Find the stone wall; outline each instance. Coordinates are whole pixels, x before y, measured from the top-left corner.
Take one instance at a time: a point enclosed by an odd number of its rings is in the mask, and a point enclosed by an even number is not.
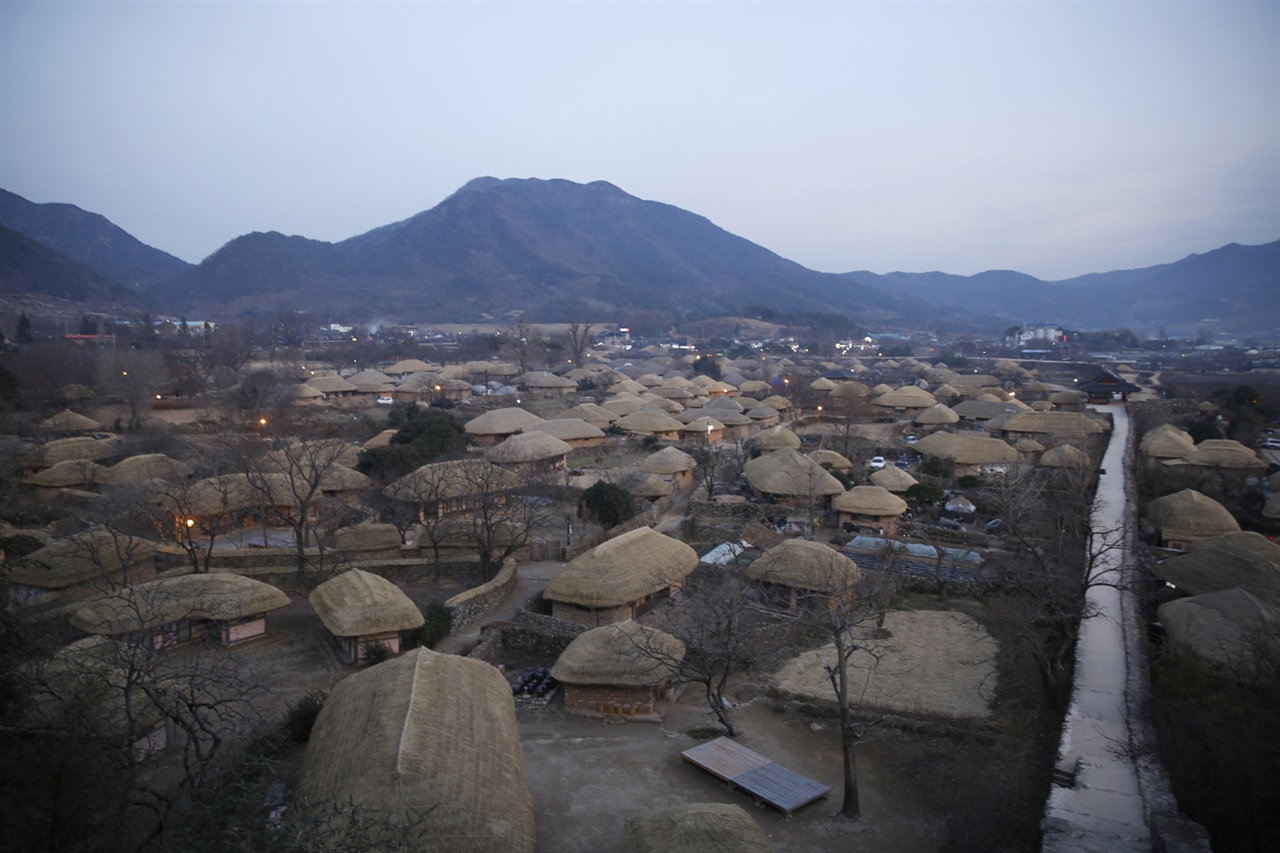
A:
[[[482,630],[481,641],[469,655],[494,664],[503,662],[508,650],[517,651],[553,662],[575,638],[589,628],[521,609],[511,622],[490,623]]]
[[[503,561],[503,566],[492,580],[449,599],[445,604],[453,609],[453,630],[457,631],[471,624],[506,601],[518,578],[516,560],[510,558]]]

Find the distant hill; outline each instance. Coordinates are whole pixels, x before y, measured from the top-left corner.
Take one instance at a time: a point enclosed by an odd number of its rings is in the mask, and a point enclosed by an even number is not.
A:
[[[651,314],[677,319],[734,313],[746,304],[887,318],[929,313],[923,303],[808,269],[718,227],[705,218],[669,205],[638,199],[603,181],[584,185],[562,180],[473,180],[431,210],[332,245],[278,234],[255,234],[232,241],[201,264],[152,291],[199,311],[263,309],[271,303],[342,312],[348,310],[470,321],[520,310],[527,319],[546,321]]]
[[[0,294],[37,294],[80,302],[99,304],[132,305],[137,303],[136,296],[124,287],[107,280],[92,270],[25,236],[8,228],[0,227]]]
[[[93,270],[105,278],[124,284],[149,284],[175,276],[192,266],[186,262],[141,242],[99,214],[87,212],[71,204],[35,203],[8,191],[0,190],[0,225],[17,232]]]
[[[1172,263],[1141,269],[1096,273],[1050,283],[1013,271],[989,271],[966,277],[937,272],[876,274],[864,271],[843,274],[850,281],[905,293],[937,306],[954,308],[972,315],[985,315],[1013,322],[1052,322],[1079,329],[1128,327],[1153,331],[1163,325],[1170,333],[1192,331],[1205,327],[1238,331],[1272,331],[1280,326],[1280,240],[1257,246],[1230,245]]]

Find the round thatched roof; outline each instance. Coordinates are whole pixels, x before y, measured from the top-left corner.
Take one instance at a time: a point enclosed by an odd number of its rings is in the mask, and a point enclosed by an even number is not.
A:
[[[799,449],[802,443],[799,437],[792,431],[786,427],[780,425],[762,431],[750,438],[749,442],[753,447],[766,451],[776,451],[784,448]]]
[[[1164,531],[1165,538],[1184,538],[1207,537],[1240,530],[1239,525],[1231,514],[1218,502],[1195,490],[1187,489],[1153,500],[1147,506],[1145,516],[1151,525]]]
[[[144,454],[126,458],[115,465],[103,470],[97,481],[105,483],[116,483],[139,482],[155,479],[166,479],[185,478],[192,475],[192,468],[185,463],[171,458],[163,454]]]
[[[1023,411],[1008,419],[1003,426],[1004,431],[1013,433],[1047,434],[1063,439],[1079,439],[1106,432],[1109,428],[1104,421],[1079,412],[1041,411]]]
[[[579,418],[589,424],[598,428],[604,428],[618,419],[621,415],[594,403],[586,403],[573,407],[564,413],[567,418]]]
[[[779,411],[764,403],[761,403],[745,412],[746,416],[754,421],[762,421],[777,420],[779,416]]]
[[[547,433],[535,430],[513,435],[483,452],[485,459],[496,464],[515,464],[532,462],[566,456],[573,448],[565,442]]]
[[[352,393],[359,390],[356,386],[339,376],[333,375],[325,375],[309,379],[306,383],[326,394],[339,393]]]
[[[301,801],[351,803],[372,814],[408,826],[411,840],[427,853],[479,853],[492,850],[532,853],[536,843],[534,817],[510,686],[494,666],[481,661],[420,648],[342,679],[332,690],[311,732],[297,793]],[[341,839],[346,827],[337,823],[325,830]]]
[[[860,576],[859,569],[853,560],[823,544],[809,540],[788,539],[765,552],[747,567],[746,572],[750,579],[794,588],[820,592],[833,592],[846,590],[856,583]]]
[[[1253,450],[1234,440],[1220,439],[1210,439],[1202,442],[1181,458],[1186,464],[1204,467],[1261,470],[1266,468],[1268,463],[1261,459]]]
[[[719,417],[719,412],[725,411],[729,411],[742,414],[745,411],[742,405],[737,399],[726,396],[720,396],[708,401],[703,408],[711,416]]]
[[[1071,390],[1063,390],[1049,394],[1047,398],[1048,402],[1058,405],[1076,405],[1084,402],[1087,396],[1082,392]]]
[[[834,451],[827,449],[819,449],[808,454],[809,458],[821,466],[840,471],[846,472],[852,469],[853,463],[846,457]]]
[[[693,469],[698,465],[692,456],[674,447],[666,447],[648,456],[639,463],[638,470],[644,473],[654,474],[666,476]]]
[[[777,412],[783,412],[788,410],[793,407],[792,402],[786,397],[779,395],[773,395],[760,400],[760,405],[766,406],[773,409]]]
[[[515,473],[482,459],[464,459],[435,463],[429,463],[393,482],[384,490],[384,494],[395,499],[409,501],[437,501],[479,494],[493,494],[512,490],[520,487],[524,481]]]
[[[1020,457],[1013,447],[1001,440],[977,436],[946,433],[936,433],[919,440],[915,446],[918,453],[949,459],[959,464],[971,465],[990,464],[1019,461]]]
[[[628,432],[647,434],[655,434],[677,432],[684,427],[680,422],[660,412],[642,408],[622,417],[616,422],[616,426]]]
[[[769,383],[761,380],[750,379],[738,384],[740,393],[745,394],[767,394],[772,390]]]
[[[1140,451],[1148,456],[1159,458],[1180,458],[1195,449],[1195,442],[1188,433],[1171,424],[1166,423],[1156,427],[1143,435],[1140,444]]]
[[[645,404],[643,400],[631,397],[626,397],[616,396],[605,401],[601,407],[615,415],[617,419],[644,409]]]
[[[647,527],[642,527],[605,542],[571,561],[548,583],[544,595],[547,599],[596,608],[614,607],[633,602],[677,583],[696,568],[698,561],[697,553],[687,545]]]
[[[410,598],[390,581],[380,576],[357,569],[351,569],[319,585],[309,596],[311,605],[329,632],[340,637],[359,637],[393,631],[412,630],[422,626],[425,618]]]
[[[877,517],[898,516],[905,512],[908,506],[906,502],[883,487],[875,485],[860,485],[832,498],[832,508],[838,512]]]
[[[919,425],[939,425],[955,423],[959,421],[959,415],[945,404],[937,403],[921,411],[913,417],[913,422]]]
[[[1259,533],[1252,531],[1234,531],[1211,537],[1193,540],[1186,546],[1189,553],[1205,550],[1213,550],[1227,546],[1246,551],[1265,559],[1280,571],[1280,545]]]
[[[46,431],[61,432],[90,432],[102,430],[102,425],[97,421],[67,409],[40,422],[39,429]]]
[[[20,460],[23,465],[33,467],[50,467],[65,460],[103,460],[119,453],[120,441],[118,436],[110,435],[101,439],[90,436],[78,436],[53,440],[38,446],[22,456]]]
[[[1249,551],[1225,544],[1213,550],[1203,549],[1189,552],[1161,561],[1152,567],[1152,575],[1173,585],[1184,594],[1197,595],[1239,587],[1272,606],[1280,606],[1280,573],[1268,560]]]
[[[809,384],[810,389],[816,392],[824,393],[832,391],[836,388],[836,383],[833,381],[824,377],[820,377]]]
[[[226,621],[257,615],[289,605],[289,597],[274,586],[241,575],[211,572],[206,574],[189,574],[131,585],[88,602],[70,617],[71,625],[90,634],[119,636],[184,620],[209,620]]]
[[[624,827],[628,853],[773,853],[774,847],[757,823],[737,805],[716,803],[691,803],[666,808],[630,818]]]
[[[571,418],[548,420],[530,427],[530,431],[534,431],[546,434],[564,442],[578,440],[591,440],[604,438],[604,434],[599,428],[581,418],[575,417]]]
[[[28,484],[48,488],[62,488],[96,483],[107,469],[90,460],[85,459],[63,460],[46,469],[36,472],[23,481]]]
[[[335,544],[338,550],[365,550],[397,548],[403,544],[400,532],[393,524],[366,522],[354,526],[339,529],[334,532]]]
[[[580,635],[571,642],[554,664],[551,674],[558,680],[569,684],[586,685],[653,686],[669,680],[685,653],[685,644],[667,633],[627,620],[595,628]]]
[[[1073,445],[1063,444],[1054,447],[1043,453],[1039,460],[1039,464],[1044,467],[1059,468],[1081,469],[1090,465],[1090,459],[1083,451]]]
[[[511,435],[541,422],[543,419],[525,410],[513,407],[492,410],[476,417],[466,423],[463,428],[468,434],[481,436],[500,435]]]
[[[388,429],[383,431],[366,441],[362,446],[365,449],[372,449],[389,445],[392,437],[399,431],[396,429]]]
[[[104,528],[100,528],[56,541],[18,560],[12,560],[0,566],[0,571],[14,583],[46,589],[61,589],[93,579],[99,579],[150,559],[155,552],[153,543]]]
[[[531,371],[524,374],[521,378],[522,384],[531,389],[536,388],[548,388],[553,389],[576,388],[577,384],[574,380],[561,377],[546,371]]]
[[[785,447],[745,463],[743,470],[752,488],[764,494],[819,497],[839,494],[844,491],[843,485],[815,462],[792,448]]]
[[[687,422],[684,426],[684,431],[690,434],[694,435],[706,433],[721,432],[725,429],[725,424],[713,418],[704,415]]]
[[[435,371],[434,367],[418,359],[414,358],[401,360],[389,366],[385,369],[384,373],[390,375],[401,375],[430,372]]]
[[[869,479],[872,484],[886,489],[891,492],[899,493],[907,491],[918,482],[912,475],[894,466],[886,466],[885,468],[872,472]]]
[[[1239,587],[1166,602],[1158,608],[1157,617],[1170,641],[1189,648],[1202,657],[1246,678],[1255,675],[1258,666],[1280,651],[1276,643],[1280,626],[1280,613]]]
[[[875,398],[872,402],[877,406],[889,408],[906,408],[925,409],[935,405],[939,402],[934,395],[925,390],[914,385],[907,385],[895,390],[891,390]]]
[[[643,396],[644,402],[644,408],[640,411],[649,410],[653,410],[665,414],[675,414],[684,411],[684,406],[674,400],[665,398],[654,394],[647,394]]]
[[[1046,449],[1044,445],[1033,439],[1024,437],[1018,440],[1014,446],[1017,451],[1021,453],[1037,453],[1042,452]]]
[[[657,498],[670,495],[674,490],[673,484],[655,474],[637,474],[627,478],[627,489],[634,497],[649,498]]]

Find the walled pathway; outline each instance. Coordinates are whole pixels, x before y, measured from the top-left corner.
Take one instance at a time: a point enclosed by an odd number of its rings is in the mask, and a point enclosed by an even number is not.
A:
[[[1043,850],[1047,853],[1133,853],[1152,849],[1136,767],[1126,754],[1131,741],[1126,690],[1129,683],[1125,636],[1126,625],[1120,589],[1103,584],[1119,584],[1131,555],[1129,533],[1131,515],[1127,497],[1129,418],[1122,404],[1097,407],[1114,415],[1114,428],[1103,461],[1092,518],[1095,540],[1090,547],[1098,557],[1094,572],[1098,582],[1087,589],[1087,606],[1095,615],[1082,621],[1078,638],[1073,698],[1064,726],[1057,767],[1068,772],[1074,770],[1074,785],[1053,788],[1046,807]]]

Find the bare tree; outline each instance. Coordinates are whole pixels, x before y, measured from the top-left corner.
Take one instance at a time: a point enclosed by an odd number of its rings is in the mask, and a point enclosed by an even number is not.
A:
[[[583,363],[583,354],[593,341],[595,325],[589,320],[584,321],[571,321],[565,336],[569,347],[572,361],[575,366],[581,367]]]
[[[123,349],[99,363],[97,380],[98,390],[105,395],[119,398],[128,405],[130,413],[130,427],[137,426],[139,409],[146,402],[153,399],[166,380],[168,375],[163,356],[156,351]]]

